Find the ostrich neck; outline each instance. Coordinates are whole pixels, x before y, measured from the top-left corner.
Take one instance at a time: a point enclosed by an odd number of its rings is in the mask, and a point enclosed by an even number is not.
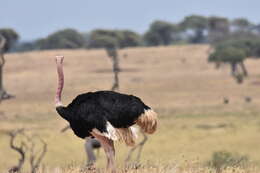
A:
[[[59,62],[58,61],[57,66],[58,80],[58,84],[55,97],[55,106],[57,107],[62,106],[61,97],[62,92],[64,83],[64,77],[62,64],[63,63]]]

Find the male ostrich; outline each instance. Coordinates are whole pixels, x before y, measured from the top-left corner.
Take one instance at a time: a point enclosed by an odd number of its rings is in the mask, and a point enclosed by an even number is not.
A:
[[[137,124],[143,132],[150,134],[155,132],[157,125],[157,115],[151,108],[143,103],[140,98],[130,95],[122,94],[111,91],[104,91],[90,92],[78,95],[68,106],[63,106],[61,100],[61,96],[64,83],[63,66],[63,56],[56,56],[56,61],[58,76],[58,85],[55,97],[55,102],[56,110],[61,117],[68,121],[75,135],[81,138],[94,137],[99,140],[106,154],[107,160],[107,169],[115,173],[115,151],[113,142],[117,140],[124,141],[126,145],[133,146],[136,138],[136,133],[132,125]]]

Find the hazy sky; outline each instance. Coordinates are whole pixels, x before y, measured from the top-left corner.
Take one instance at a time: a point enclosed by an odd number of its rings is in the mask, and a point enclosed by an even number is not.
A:
[[[29,40],[47,36],[49,33],[65,28],[74,28],[82,32],[86,32],[96,28],[121,29],[131,29],[140,33],[142,33],[148,29],[150,23],[156,19],[166,20],[172,22],[178,22],[188,15],[193,14],[197,14],[209,16],[213,15],[226,16],[232,19],[238,17],[245,17],[256,23],[260,23],[260,0],[127,0],[129,1],[123,0],[0,0],[0,28],[5,27],[10,27],[16,30],[20,35],[22,40]]]

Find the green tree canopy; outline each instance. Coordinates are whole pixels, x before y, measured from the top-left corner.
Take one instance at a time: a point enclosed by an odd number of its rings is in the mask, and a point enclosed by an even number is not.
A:
[[[119,42],[120,47],[122,48],[129,47],[133,47],[140,46],[141,42],[141,38],[140,35],[132,31],[128,30],[124,30],[122,31],[118,31],[122,33],[122,38]]]
[[[229,21],[228,19],[223,17],[219,17],[213,16],[208,18],[208,33],[209,31],[208,37],[210,43],[214,44],[224,39],[229,34],[230,30],[230,26]]]
[[[109,30],[99,29],[97,30],[93,30],[90,34],[90,36],[88,46],[90,48],[105,48],[113,46],[114,47],[123,48],[128,47],[132,47],[140,45],[141,40],[139,35],[136,33],[132,31],[128,30]]]
[[[184,18],[184,19],[180,24],[181,28],[184,30],[192,30],[194,32],[194,36],[190,38],[190,41],[193,43],[200,43],[205,41],[204,31],[206,31],[208,25],[208,21],[206,17],[197,15],[192,15]]]
[[[40,39],[36,41],[36,47],[39,47],[39,49],[71,49],[80,48],[84,47],[85,43],[85,41],[82,34],[73,29],[65,29],[56,32],[50,35],[45,39]]]
[[[246,32],[250,30],[250,27],[254,26],[253,25],[250,21],[245,18],[238,18],[234,19],[231,23],[235,30],[235,31]]]
[[[6,43],[4,49],[5,52],[10,50],[10,49],[16,42],[19,38],[19,37],[18,33],[14,30],[10,28],[4,28],[0,29],[0,35],[1,35],[6,39]]]
[[[172,43],[172,42],[176,40],[179,31],[179,27],[177,25],[164,21],[158,21],[160,20],[153,22],[150,26],[149,30],[145,33],[144,38],[145,43],[150,46],[163,45],[168,45]]]
[[[121,33],[117,32],[113,30],[97,29],[98,30],[93,30],[90,34],[89,42],[88,44],[88,48],[114,48],[119,47],[119,40],[123,39]]]
[[[208,58],[209,62],[213,62],[217,65],[224,63],[230,64],[231,70],[231,75],[235,78],[238,83],[242,83],[243,82],[243,78],[248,75],[248,74],[244,61],[246,58],[246,53],[243,49],[235,48],[237,47],[233,47],[229,46],[231,47],[220,47],[215,50]],[[239,68],[240,66],[240,70]]]
[[[228,39],[221,42],[216,45],[216,48],[217,50],[222,49],[227,47],[231,47],[239,49],[244,51],[246,55],[246,57],[260,57],[260,38],[243,38],[239,39],[233,38],[232,39]]]
[[[246,57],[246,52],[242,49],[237,48],[233,47],[223,47],[216,49],[209,57],[209,61],[212,62],[217,62],[232,63],[236,63],[244,61]]]

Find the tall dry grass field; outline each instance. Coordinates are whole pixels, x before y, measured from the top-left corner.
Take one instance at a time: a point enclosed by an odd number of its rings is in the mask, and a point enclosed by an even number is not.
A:
[[[215,69],[213,64],[208,64],[207,59],[208,46],[202,45],[179,46],[150,48],[120,49],[120,64],[123,71],[120,74],[120,92],[137,95],[142,98],[144,102],[153,107],[159,113],[159,127],[157,132],[149,138],[142,154],[142,162],[146,163],[164,165],[181,163],[186,160],[190,161],[195,160],[203,165],[211,156],[214,151],[224,150],[241,154],[248,156],[254,165],[260,165],[260,60],[247,60],[245,63],[249,71],[249,76],[243,84],[239,85],[231,78],[229,66],[222,67],[219,71]],[[55,50],[49,51],[32,52],[6,55],[7,62],[4,71],[4,85],[8,92],[14,94],[17,98],[1,102],[0,107],[0,172],[6,170],[17,163],[18,155],[9,148],[9,138],[4,132],[20,128],[25,128],[32,132],[40,135],[48,144],[48,152],[43,162],[45,166],[51,169],[58,167],[64,168],[72,164],[80,167],[85,161],[85,154],[83,150],[84,141],[74,136],[70,130],[65,133],[59,131],[68,124],[56,114],[54,107],[54,96],[57,80],[54,56],[60,54],[65,55],[65,86],[63,94],[63,103],[67,104],[77,95],[84,92],[110,89],[113,81],[112,65],[104,50]],[[129,149],[122,144],[116,143],[118,167],[123,167],[123,161]],[[98,161],[98,167],[104,167],[105,163],[104,155],[101,150]],[[252,97],[252,103],[246,103],[244,99],[245,95]],[[230,104],[223,104],[223,97],[230,98]]]

